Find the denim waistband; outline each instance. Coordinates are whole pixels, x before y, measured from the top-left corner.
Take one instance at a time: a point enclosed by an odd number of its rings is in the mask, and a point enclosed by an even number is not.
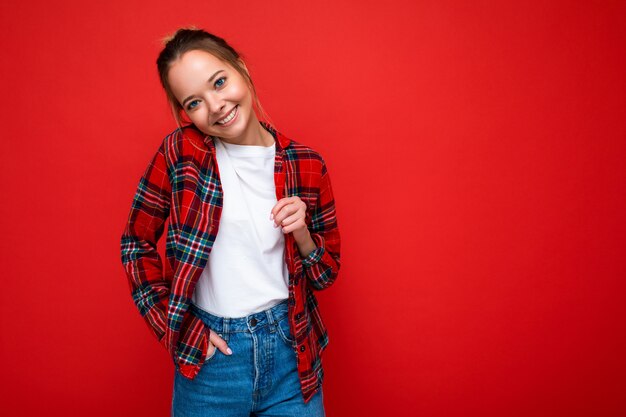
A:
[[[190,312],[199,318],[212,330],[219,333],[238,332],[253,332],[267,325],[279,321],[288,316],[288,299],[285,299],[272,307],[243,317],[234,318],[222,317],[212,314],[191,303],[189,308]]]

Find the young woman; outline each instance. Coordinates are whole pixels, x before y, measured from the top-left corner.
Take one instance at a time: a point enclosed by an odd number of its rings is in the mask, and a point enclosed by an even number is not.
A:
[[[326,163],[318,152],[283,135],[268,122],[256,94],[248,69],[239,53],[219,37],[198,29],[181,29],[167,40],[157,60],[158,73],[178,127],[165,137],[140,180],[121,239],[121,256],[134,302],[153,333],[169,353],[175,363],[172,414],[178,416],[325,416],[322,394],[323,371],[321,356],[329,341],[314,292],[325,289],[335,283],[340,265],[340,238],[332,189]],[[165,263],[157,251],[157,244],[165,229],[168,220]]]

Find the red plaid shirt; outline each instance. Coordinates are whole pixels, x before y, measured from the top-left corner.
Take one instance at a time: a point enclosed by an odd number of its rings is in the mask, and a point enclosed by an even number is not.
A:
[[[199,319],[188,311],[195,285],[206,263],[217,235],[223,203],[223,197],[213,138],[200,132],[194,125],[188,125],[167,135],[140,180],[121,239],[121,256],[134,302],[153,333],[168,351],[181,374],[190,379],[195,377],[206,358],[210,329]],[[285,259],[289,272],[289,321],[296,340],[295,352],[303,397],[307,403],[322,384],[323,374],[321,355],[329,341],[314,292],[328,288],[336,280],[340,264],[340,239],[330,178],[323,158],[314,150],[284,136],[269,124],[261,122],[262,126],[274,136],[276,144],[275,168],[274,173],[277,200],[287,196],[297,196],[307,204],[306,223],[317,248],[302,259],[291,233],[285,235]],[[163,233],[166,219],[168,223],[166,242],[166,263],[162,262],[156,246]]]

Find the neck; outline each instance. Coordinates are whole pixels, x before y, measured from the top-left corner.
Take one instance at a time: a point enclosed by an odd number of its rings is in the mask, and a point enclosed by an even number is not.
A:
[[[255,116],[251,121],[250,126],[244,134],[242,140],[235,140],[227,139],[220,137],[221,140],[225,142],[238,145],[242,145],[263,146],[268,147],[274,144],[274,138],[272,134],[263,127]]]

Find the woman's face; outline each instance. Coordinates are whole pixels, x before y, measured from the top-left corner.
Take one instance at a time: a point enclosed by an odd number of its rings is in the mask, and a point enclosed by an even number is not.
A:
[[[233,68],[213,55],[204,51],[193,50],[185,53],[170,68],[168,76],[171,89],[179,102],[194,125],[205,134],[222,138],[226,141],[237,144],[252,144],[254,131],[258,133],[258,120],[252,106],[252,94],[248,85],[243,77]]]

